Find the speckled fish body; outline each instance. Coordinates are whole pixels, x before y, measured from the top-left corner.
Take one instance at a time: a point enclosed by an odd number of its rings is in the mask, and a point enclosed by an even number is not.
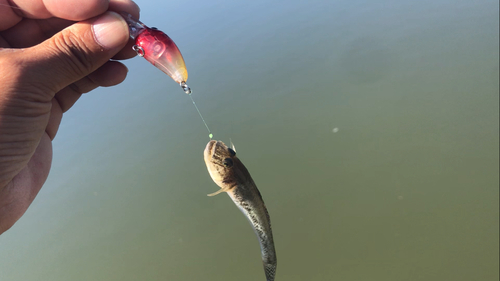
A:
[[[275,277],[277,262],[274,244],[269,215],[261,195],[247,169],[237,157],[235,151],[220,141],[211,140],[207,145],[204,152],[204,159],[208,170],[213,180],[221,189],[214,193],[208,195],[212,196],[222,192],[226,192],[236,205],[243,213],[250,223],[259,241],[264,269],[267,281],[273,281]]]

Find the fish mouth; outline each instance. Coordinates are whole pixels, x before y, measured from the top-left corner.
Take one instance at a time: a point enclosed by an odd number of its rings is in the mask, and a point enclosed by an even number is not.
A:
[[[218,141],[215,140],[211,140],[206,146],[206,147],[204,151],[204,155],[205,161],[206,162],[210,161],[213,157],[214,153],[215,153]]]
[[[208,171],[212,179],[217,185],[221,186],[222,177],[221,176],[219,170],[219,164],[218,164],[216,159],[217,157],[216,153],[218,149],[222,142],[211,140],[206,146],[205,150],[204,151],[204,160]]]

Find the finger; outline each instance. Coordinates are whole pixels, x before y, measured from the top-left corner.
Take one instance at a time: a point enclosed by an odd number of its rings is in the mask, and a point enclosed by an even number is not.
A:
[[[0,31],[8,29],[14,26],[24,18],[35,19],[40,19],[59,18],[74,21],[82,21],[99,15],[103,13],[107,10],[118,12],[124,11],[130,14],[135,18],[139,19],[139,8],[137,4],[130,0],[88,0],[84,1],[76,0],[46,0],[16,1],[0,0]]]
[[[10,5],[15,5],[24,17],[40,19],[44,19],[52,17],[56,17],[76,21],[85,20],[103,13],[108,9],[108,0],[87,0],[83,1],[77,0],[34,0],[28,1],[16,0],[12,0]]]
[[[2,32],[0,34],[7,43],[0,43],[0,47],[9,48],[27,48],[39,44],[70,25],[76,22],[55,18],[44,20],[23,19],[19,24],[12,28]],[[132,50],[132,46],[135,45],[134,40],[130,39],[122,50],[119,51],[112,59],[119,60],[128,59],[137,55],[135,51]]]
[[[122,64],[118,62],[110,61],[88,76],[68,86],[57,93],[52,101],[52,105],[49,120],[45,130],[52,141],[55,138],[62,118],[63,113],[70,109],[76,102],[80,98],[82,94],[90,91],[100,86],[112,86],[122,82],[125,79],[127,71],[126,67]]]
[[[99,17],[88,21],[77,23],[63,30],[37,46],[17,52],[17,56],[10,60],[19,70],[19,80],[35,94],[37,101],[42,102],[50,101],[56,92],[90,74],[100,67],[123,48],[128,41],[128,26],[122,17],[113,12],[108,12]]]
[[[58,105],[63,113],[70,109],[77,101],[80,97],[81,97],[82,93],[78,91],[78,88],[76,88],[71,84],[60,91],[55,95],[54,99],[58,104]]]
[[[63,112],[58,102],[54,99],[53,98],[50,114],[49,120],[45,130],[51,141],[52,140],[54,139],[59,127],[62,118]]]
[[[22,20],[22,16],[15,12],[15,8],[11,7],[11,6],[7,0],[0,0],[0,31],[3,30],[7,29],[13,26]]]
[[[69,20],[78,21],[84,20],[99,15],[109,9],[109,10],[117,12],[125,11],[138,18],[139,14],[139,8],[133,1],[127,0],[114,0],[110,1],[102,0],[87,0],[83,1],[79,0],[41,0],[44,4],[46,9],[52,16]],[[83,8],[82,3],[84,3]]]
[[[131,14],[133,18],[139,19],[140,15],[140,9],[138,5],[134,2],[130,0],[111,0],[109,4],[109,10],[119,12],[123,11]],[[132,46],[136,44],[133,40],[129,40],[126,46],[117,54],[112,59],[119,60],[128,59],[136,56],[138,54],[132,50]]]
[[[128,71],[125,65],[119,62],[114,61],[110,61],[89,75],[66,87],[57,93],[55,97],[62,111],[65,112],[73,106],[83,93],[86,93],[100,86],[106,87],[113,86],[122,82],[126,77]]]
[[[1,47],[16,48],[27,48],[41,43],[63,29],[74,23],[73,21],[55,18],[45,20],[29,19],[24,19],[15,26],[0,33],[1,35],[7,43],[7,44]]]
[[[79,0],[42,0],[47,10],[52,16],[60,18],[69,20],[78,21],[85,20],[103,13],[108,9],[108,4],[109,4],[107,0],[87,0],[83,1]]]
[[[9,29],[0,32],[0,34],[8,44],[3,44],[0,41],[0,47],[21,48],[31,47],[44,41],[63,29],[74,23],[74,21],[57,18],[51,18],[46,20],[30,19],[24,19],[16,25]],[[115,0],[110,2],[109,9],[117,12],[124,11],[130,14],[135,18],[139,18],[139,8],[136,3],[129,0]],[[131,48],[135,43],[130,39],[125,48],[116,55],[113,59],[128,59],[133,57],[137,54]],[[2,31],[1,24],[4,17],[0,17],[0,29]],[[0,11],[0,15],[2,14],[3,10]],[[11,9],[3,9],[7,11]],[[0,0],[0,2],[6,0]]]
[[[135,45],[135,41],[131,39],[130,39],[123,49],[118,52],[112,59],[117,60],[123,60],[132,58],[136,56],[137,54],[131,47]]]
[[[68,86],[57,93],[52,101],[51,111],[49,120],[45,130],[52,141],[55,138],[62,118],[63,113],[70,109],[76,102],[80,98],[82,94],[90,91],[100,86],[106,87],[115,85],[120,83],[125,79],[127,72],[126,66],[118,62],[110,61],[105,64],[100,68],[88,76]]]
[[[88,76],[68,86],[57,93],[52,101],[52,105],[50,113],[50,117],[45,131],[52,141],[55,137],[60,126],[63,113],[67,111],[76,103],[83,93],[89,92],[100,86],[105,87],[113,86],[122,82],[127,75],[127,67],[119,62],[113,61],[109,61]]]
[[[84,1],[74,0],[33,0],[29,1],[15,0],[0,0],[0,5],[3,9],[0,9],[0,31],[8,29],[14,26],[24,18],[37,19],[46,19],[54,17],[68,20],[77,21],[85,20],[103,13],[108,9],[108,0],[88,0]]]
[[[130,0],[110,0],[108,10],[118,12],[126,12],[132,15],[134,18],[139,19],[140,15],[140,9],[138,5],[134,2]]]
[[[116,85],[120,83],[125,79],[128,72],[127,67],[123,64],[119,62],[115,61],[109,61],[101,67],[89,75],[87,77],[94,82],[97,86],[107,87]]]

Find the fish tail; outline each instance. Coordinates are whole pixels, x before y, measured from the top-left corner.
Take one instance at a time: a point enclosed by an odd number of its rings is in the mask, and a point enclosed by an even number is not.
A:
[[[275,263],[264,263],[264,269],[267,281],[274,281],[275,279],[276,270],[277,264]]]
[[[272,234],[268,235],[259,235],[259,236],[263,266],[267,281],[274,281],[276,273],[277,263],[277,258],[276,256]]]

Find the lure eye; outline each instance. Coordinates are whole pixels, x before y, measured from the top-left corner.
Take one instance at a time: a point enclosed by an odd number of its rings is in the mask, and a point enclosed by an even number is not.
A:
[[[235,156],[236,154],[236,153],[233,149],[229,148],[228,149],[228,150],[231,155],[231,156]]]
[[[233,162],[231,158],[225,158],[223,162],[223,164],[224,166],[229,168],[233,166]]]

